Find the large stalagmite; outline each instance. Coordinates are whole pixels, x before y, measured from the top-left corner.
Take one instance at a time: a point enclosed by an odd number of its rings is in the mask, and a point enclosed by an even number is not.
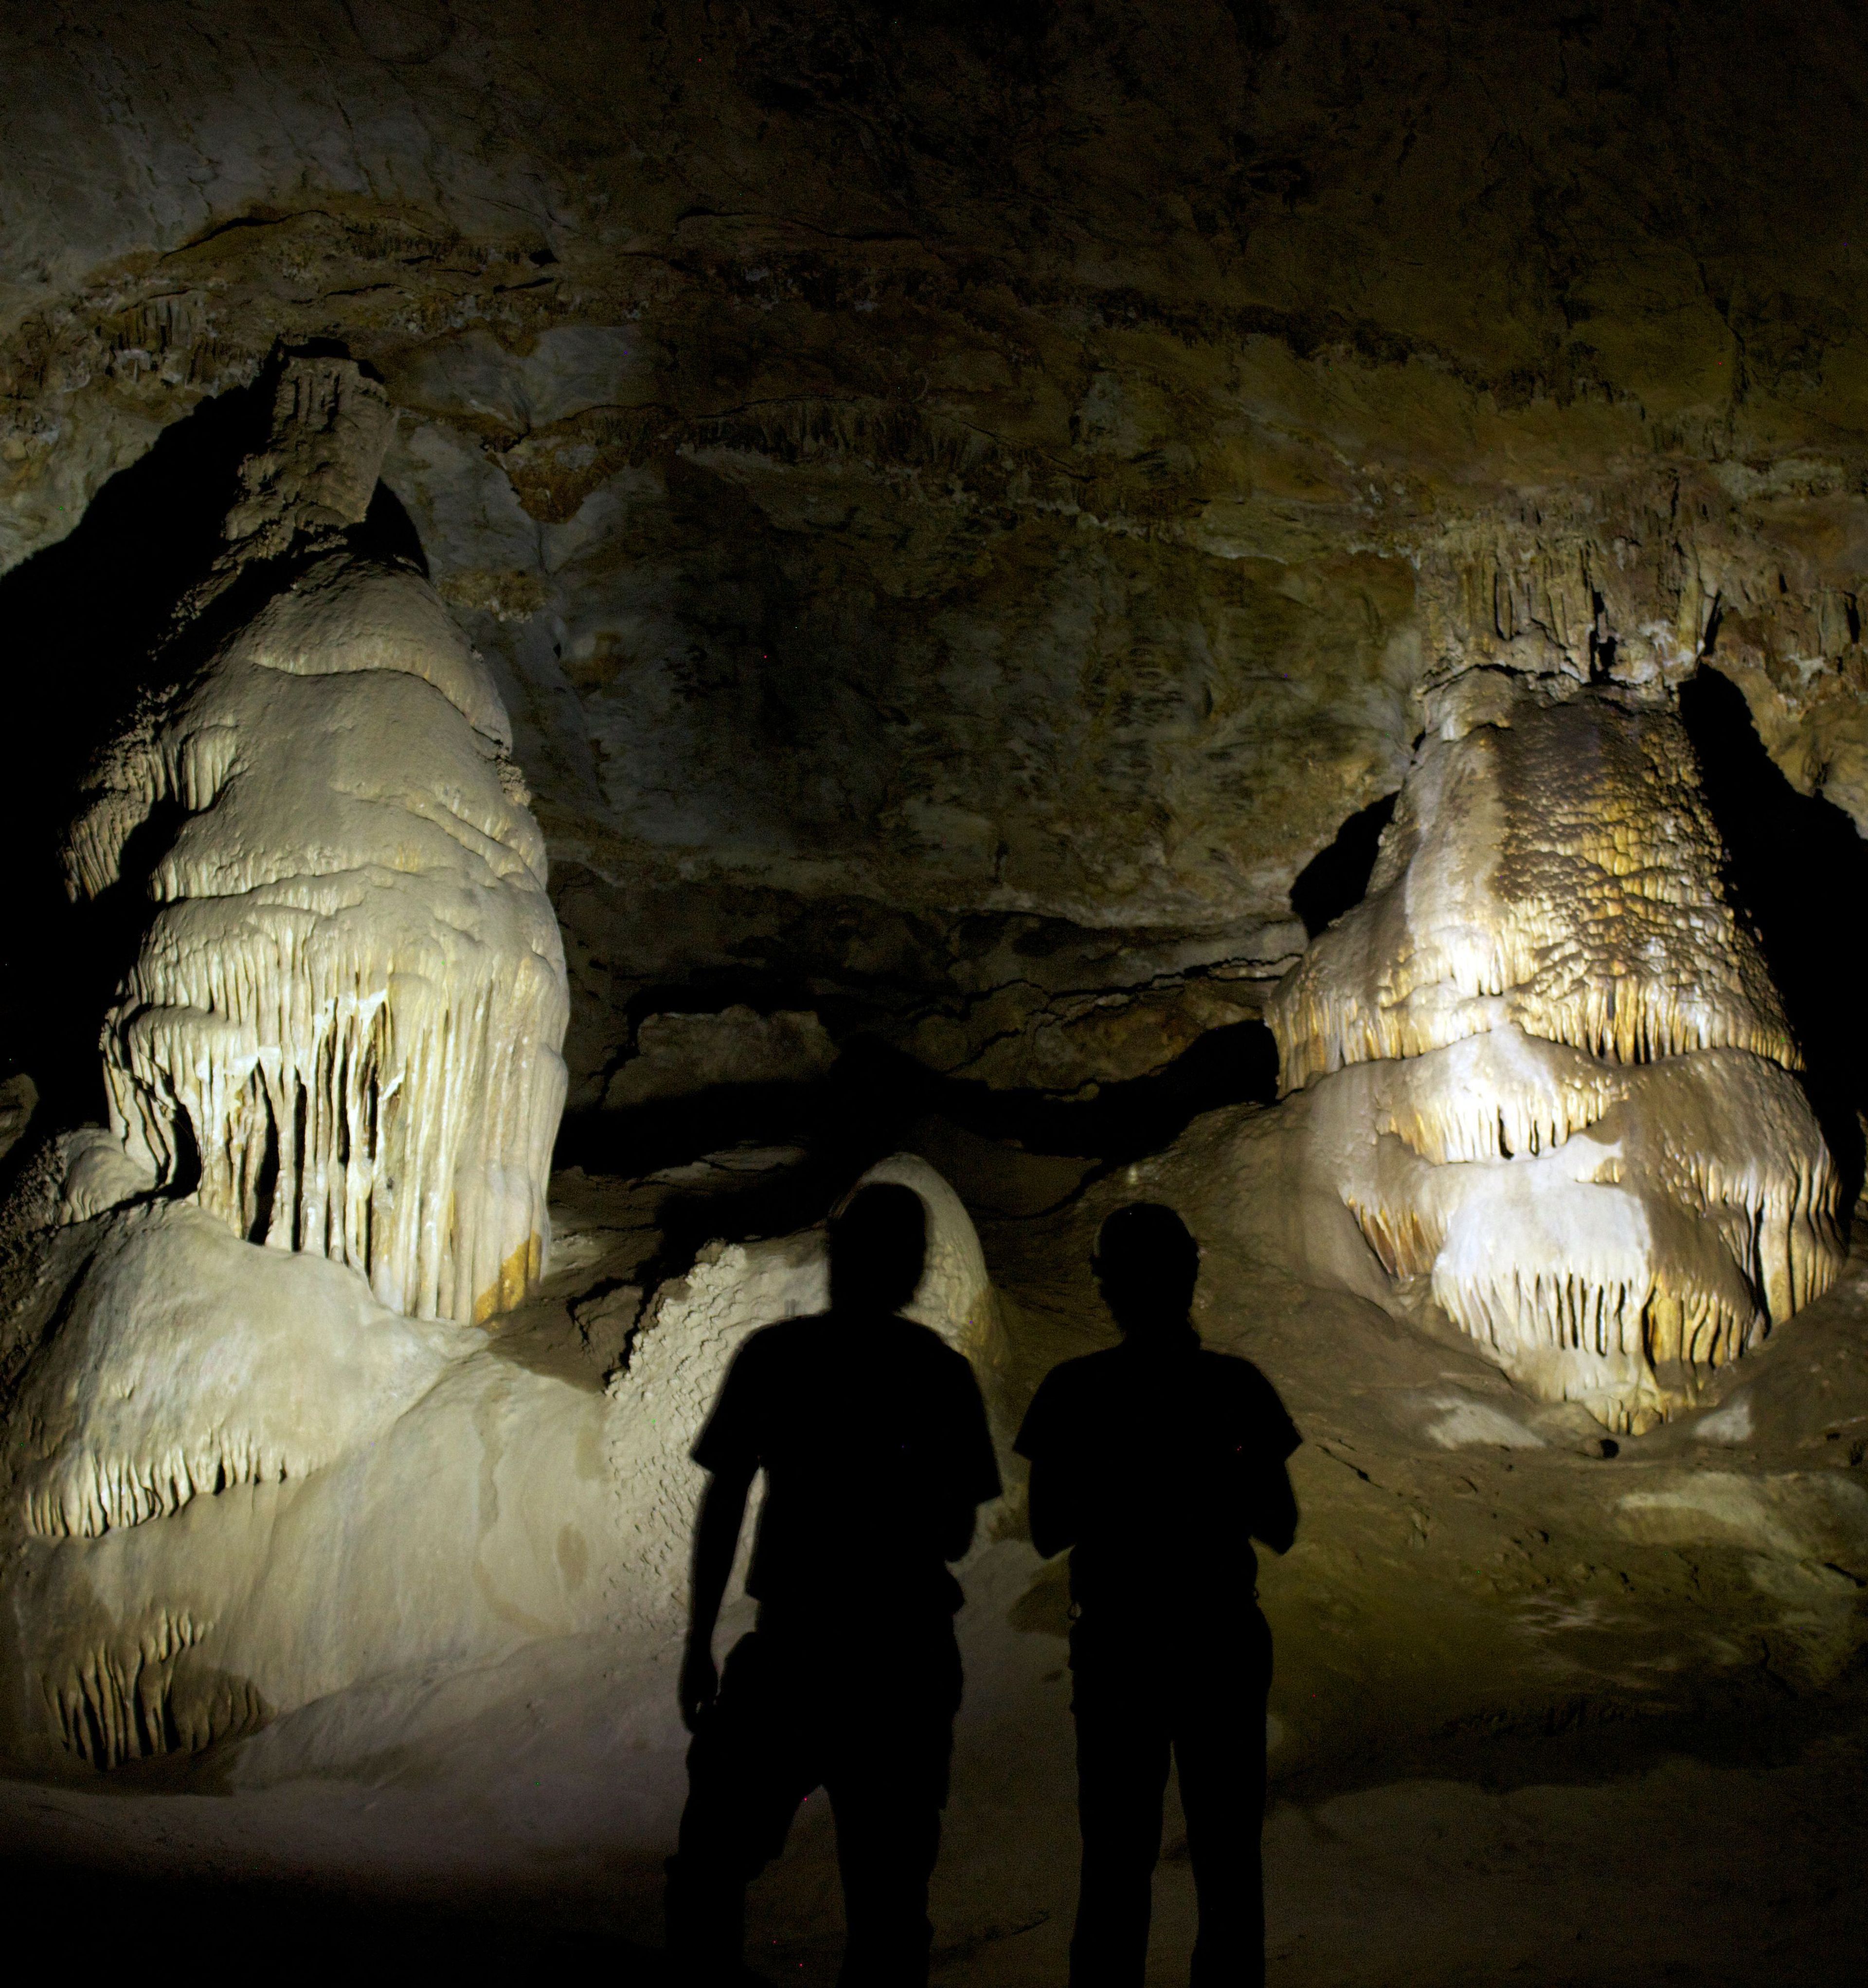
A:
[[[130,1156],[162,1188],[191,1187],[201,1205],[249,1240],[321,1253],[363,1270],[380,1303],[408,1315],[478,1321],[519,1301],[540,1273],[550,1151],[563,1100],[567,993],[562,945],[545,888],[545,849],[509,755],[510,726],[491,679],[421,572],[346,543],[368,510],[391,420],[383,393],[348,361],[300,358],[282,370],[269,447],[247,462],[225,557],[187,607],[167,651],[173,674],[106,756],[68,847],[73,891],[96,898],[157,844],[147,885],[154,909],[104,1034],[111,1120]]]
[[[629,1636],[625,1659],[650,1662],[676,1619],[697,1474],[687,1455],[737,1343],[766,1318],[822,1300],[821,1236],[767,1244],[758,1264],[716,1249],[647,1314],[641,1351],[610,1380],[535,1371],[478,1327],[537,1283],[546,1239],[548,1166],[564,1094],[565,965],[504,712],[488,675],[414,565],[372,557],[353,537],[370,504],[390,413],[383,395],[349,362],[307,359],[282,370],[270,446],[248,462],[225,557],[186,604],[140,713],[103,760],[66,847],[75,895],[145,888],[151,908],[103,1033],[111,1121],[44,1143],[0,1212],[0,1748],[47,1768],[75,1756],[99,1767],[209,1744],[357,1687],[390,1714],[434,1685],[579,1635]],[[987,1366],[998,1357],[998,1317],[976,1234],[953,1190],[921,1161],[897,1155],[871,1176],[907,1181],[930,1209],[930,1262],[917,1311]]]
[[[187,1202],[163,1199],[88,1216],[66,1200],[40,1209],[29,1275],[5,1274],[7,1341],[36,1347],[8,1407],[0,1513],[7,1604],[0,1612],[0,1749],[47,1772],[74,1757],[97,1767],[205,1746],[326,1699],[338,1700],[319,1758],[343,1762],[351,1716],[395,1718],[444,1681],[488,1674],[563,1638],[601,1637],[609,1665],[650,1663],[677,1630],[699,1473],[688,1456],[735,1350],[758,1326],[824,1301],[822,1229],[748,1246],[714,1246],[651,1302],[631,1356],[602,1388],[532,1371],[476,1327],[407,1320],[379,1307],[350,1266],[252,1245]],[[910,1185],[929,1209],[930,1263],[910,1310],[973,1358],[988,1381],[1000,1355],[998,1314],[973,1226],[951,1187],[925,1161],[897,1154],[865,1176]],[[96,1158],[100,1133],[64,1142],[56,1156],[68,1175]],[[15,1201],[15,1230],[36,1212]],[[353,1686],[366,1709],[343,1708]]]
[[[1643,1428],[1696,1399],[1705,1378],[1829,1285],[1841,1265],[1835,1171],[1796,1077],[1799,1055],[1757,947],[1720,889],[1721,847],[1670,691],[1477,671],[1440,691],[1364,901],[1320,937],[1282,986],[1272,1007],[1285,1090],[1311,1090],[1309,1124],[1317,1152],[1390,1276],[1425,1281],[1438,1304],[1518,1379],[1546,1400],[1578,1399],[1614,1428]]]

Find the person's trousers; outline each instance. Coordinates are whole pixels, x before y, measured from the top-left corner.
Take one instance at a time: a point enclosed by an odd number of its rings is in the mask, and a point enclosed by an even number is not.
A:
[[[1170,1756],[1177,1767],[1200,1922],[1190,1977],[1194,1988],[1260,1988],[1264,1980],[1264,1920],[1261,1841],[1265,1786],[1265,1713],[1272,1660],[1269,1628],[1256,1608],[1224,1626],[1154,1643],[1126,1630],[1106,1637],[1092,1621],[1080,1622],[1072,1639],[1082,1858],[1079,1907],[1070,1952],[1069,1988],[1141,1988],[1146,1968],[1153,1873],[1159,1858]]]
[[[827,1793],[835,1821],[847,1931],[841,1988],[924,1988],[931,1938],[927,1892],[938,1849],[961,1673],[951,1621],[890,1637],[837,1639],[758,1629],[739,1641],[727,1658],[718,1696],[692,1740],[687,1757],[690,1788],[667,1892],[669,1946],[677,1980],[698,1987],[742,1982],[745,1889],[752,1878],[779,1854],[800,1803],[819,1786]]]

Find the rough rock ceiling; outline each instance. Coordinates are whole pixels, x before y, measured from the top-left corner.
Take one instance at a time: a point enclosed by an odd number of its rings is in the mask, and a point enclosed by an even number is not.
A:
[[[1634,674],[1706,655],[1738,681],[1778,766],[1868,825],[1868,676],[1856,592],[1868,548],[1868,217],[1861,199],[1868,26],[1840,4],[1292,5],[1278,0],[626,6],[417,0],[117,5],[15,9],[0,26],[8,100],[0,158],[0,552],[17,590],[111,478],[160,506],[158,434],[255,377],[279,341],[336,340],[380,372],[400,414],[387,472],[441,588],[498,674],[549,843],[575,982],[574,1102],[593,1102],[642,1011],[729,1002],[820,1009],[835,1034],[878,1023],[941,1068],[1060,1087],[1155,1067],[1203,1028],[1255,1013],[1266,980],[1302,945],[1290,886],[1346,817],[1396,787],[1419,724],[1412,689],[1445,658],[1484,655]],[[174,434],[164,472],[234,461],[209,413]],[[55,728],[90,722],[81,670],[49,688]]]

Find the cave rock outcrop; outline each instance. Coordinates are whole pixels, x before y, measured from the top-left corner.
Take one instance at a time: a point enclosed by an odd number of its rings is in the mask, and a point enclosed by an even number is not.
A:
[[[103,1033],[112,1128],[155,1188],[182,1190],[248,1240],[325,1255],[362,1270],[380,1304],[408,1316],[478,1321],[518,1302],[540,1275],[550,1151],[564,1097],[567,987],[562,944],[546,891],[545,849],[510,753],[510,725],[491,678],[419,570],[346,543],[370,505],[391,419],[384,394],[346,360],[295,359],[282,369],[269,445],[247,462],[225,556],[187,607],[167,651],[173,670],[104,757],[66,852],[73,894],[96,898],[146,865],[151,913]]]
[[[1801,1060],[1758,946],[1721,890],[1721,843],[1699,792],[1696,761],[1664,683],[1639,688],[1481,669],[1456,678],[1429,697],[1429,720],[1363,901],[1320,935],[1280,986],[1271,1009],[1285,1092],[1311,1091],[1307,1138],[1388,1275],[1431,1298],[1518,1381],[1545,1401],[1578,1400],[1612,1428],[1640,1430],[1697,1401],[1707,1379],[1832,1283],[1842,1263],[1836,1171],[1796,1077]]]
[[[610,1638],[623,1660],[651,1656],[679,1631],[698,1472],[689,1455],[739,1344],[764,1323],[821,1307],[826,1295],[823,1227],[755,1243],[714,1243],[651,1299],[625,1359],[603,1388],[533,1370],[477,1327],[404,1318],[376,1303],[356,1270],[319,1255],[256,1246],[187,1200],[157,1199],[45,1231],[33,1273],[10,1291],[9,1337],[37,1345],[12,1395],[3,1455],[8,1608],[0,1619],[0,1752],[51,1771],[75,1760],[100,1767],[208,1746],[359,1686],[390,1712],[443,1675],[515,1660],[529,1647],[581,1635]],[[863,1178],[910,1185],[928,1211],[929,1262],[909,1312],[971,1357],[989,1394],[1002,1358],[999,1315],[974,1226],[951,1186],[926,1162],[905,1153],[882,1161]],[[327,1764],[363,1746],[340,1711],[328,1720]]]

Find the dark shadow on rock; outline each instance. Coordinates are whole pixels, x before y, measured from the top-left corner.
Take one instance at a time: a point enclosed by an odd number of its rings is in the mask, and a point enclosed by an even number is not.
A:
[[[1291,906],[1312,939],[1366,897],[1383,833],[1393,817],[1399,790],[1377,800],[1344,820],[1332,844],[1311,860],[1294,881],[1289,896]]]
[[[696,1158],[701,1155],[749,1143],[776,1144],[807,1142],[819,1129],[826,1109],[819,1086],[785,1083],[723,1084],[620,1109],[593,1109],[567,1114],[561,1127],[553,1160],[554,1168],[578,1165],[591,1173],[638,1176]]]
[[[123,962],[117,906],[73,908],[65,894],[58,854],[90,762],[127,716],[147,678],[148,659],[185,590],[204,574],[221,546],[220,525],[236,493],[237,465],[263,434],[263,408],[251,390],[219,396],[165,431],[142,459],[106,483],[71,533],[0,578],[0,620],[13,649],[9,675],[15,752],[0,796],[0,835],[15,866],[5,935],[0,945],[0,1055],[32,1069],[46,1118],[57,1123],[103,1115],[96,1041],[105,1008]]]
[[[1161,1150],[1202,1112],[1243,1102],[1272,1103],[1276,1096],[1277,1056],[1275,1040],[1263,1022],[1245,1021],[1206,1032],[1166,1067],[1153,1073],[1102,1084],[1087,1098],[1062,1098],[1032,1090],[996,1090],[981,1082],[941,1077],[878,1042],[860,1040],[852,1044],[831,1074],[830,1087],[842,1104],[837,1129],[858,1144],[883,1151],[914,1121],[934,1113],[978,1134],[1042,1153],[1093,1157],[1110,1165],[1122,1164]]]
[[[787,1172],[782,1193],[787,1206],[814,1207],[806,1220],[821,1215],[826,1199],[881,1156],[913,1144],[914,1128],[931,1117],[944,1120],[977,1136],[1039,1154],[1072,1155],[1115,1165],[1162,1149],[1201,1113],[1231,1104],[1275,1101],[1278,1060],[1274,1038],[1264,1023],[1249,1020],[1207,1032],[1164,1070],[1103,1085],[1089,1099],[1063,1099],[1030,1090],[996,1090],[982,1083],[944,1077],[874,1037],[857,1036],[821,1084],[731,1087],[621,1111],[592,1111],[568,1115],[560,1131],[554,1165],[635,1178],[741,1143],[796,1144],[806,1149],[808,1162]],[[721,1220],[720,1199],[708,1196],[709,1220]],[[782,1233],[779,1226],[740,1232]]]
[[[1699,761],[1705,796],[1728,851],[1727,887],[1738,910],[1755,931],[1808,1067],[1802,1080],[1843,1179],[1845,1209],[1852,1205],[1863,1177],[1863,1134],[1857,1114],[1868,1103],[1868,1037],[1860,1025],[1861,992],[1868,956],[1868,847],[1848,816],[1826,800],[1799,794],[1766,753],[1740,689],[1715,671],[1703,668],[1681,691],[1681,712]]]

